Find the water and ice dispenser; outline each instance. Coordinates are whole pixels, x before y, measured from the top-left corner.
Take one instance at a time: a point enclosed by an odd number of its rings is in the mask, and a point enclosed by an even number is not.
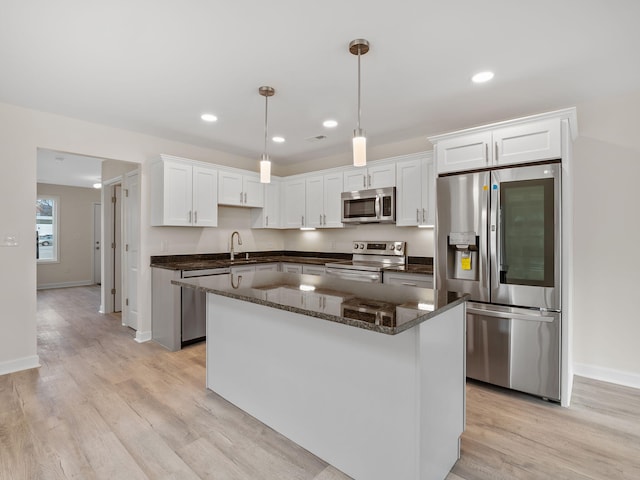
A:
[[[451,232],[448,236],[448,248],[447,277],[451,280],[460,280],[479,281],[479,261],[478,257],[479,237],[475,232]]]

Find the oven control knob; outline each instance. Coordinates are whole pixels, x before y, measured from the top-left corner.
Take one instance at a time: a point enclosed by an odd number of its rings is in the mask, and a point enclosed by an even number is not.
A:
[[[359,246],[360,249],[364,249],[365,247],[364,243],[360,243]]]
[[[355,243],[354,244],[354,249],[359,249],[359,244]]]
[[[395,246],[394,245],[390,245],[389,248],[390,250],[394,250],[395,248]]]

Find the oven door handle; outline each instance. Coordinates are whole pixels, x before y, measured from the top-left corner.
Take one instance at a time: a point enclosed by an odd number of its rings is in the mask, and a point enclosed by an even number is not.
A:
[[[380,273],[366,273],[361,271],[359,272],[350,272],[342,270],[336,270],[327,268],[325,272],[326,275],[331,276],[352,280],[356,280],[368,282],[373,283],[380,283]]]

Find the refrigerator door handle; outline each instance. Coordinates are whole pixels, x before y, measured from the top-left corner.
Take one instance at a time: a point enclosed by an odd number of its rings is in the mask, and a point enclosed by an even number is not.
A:
[[[467,302],[466,311],[468,314],[472,314],[505,319],[510,319],[551,323],[555,321],[559,314],[558,312],[548,312],[524,309],[513,307],[504,307],[504,310],[498,310],[469,302]]]

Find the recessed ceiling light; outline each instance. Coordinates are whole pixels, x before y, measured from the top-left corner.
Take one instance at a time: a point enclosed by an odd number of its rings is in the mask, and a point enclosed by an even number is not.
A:
[[[486,82],[490,80],[494,77],[494,73],[490,71],[483,71],[485,72],[480,72],[474,75],[473,74],[472,81],[475,83],[482,83]]]
[[[213,122],[217,121],[218,117],[212,114],[206,113],[201,115],[201,119],[208,122]]]
[[[334,120],[326,120],[323,122],[323,126],[327,128],[333,128],[337,126],[338,124],[338,122]]]
[[[94,183],[93,186],[93,188],[97,189],[101,189],[102,188],[102,184],[100,183]]]
[[[285,138],[283,137],[278,136],[274,136],[273,138],[272,136],[272,141],[277,143],[281,143],[285,142]]]

